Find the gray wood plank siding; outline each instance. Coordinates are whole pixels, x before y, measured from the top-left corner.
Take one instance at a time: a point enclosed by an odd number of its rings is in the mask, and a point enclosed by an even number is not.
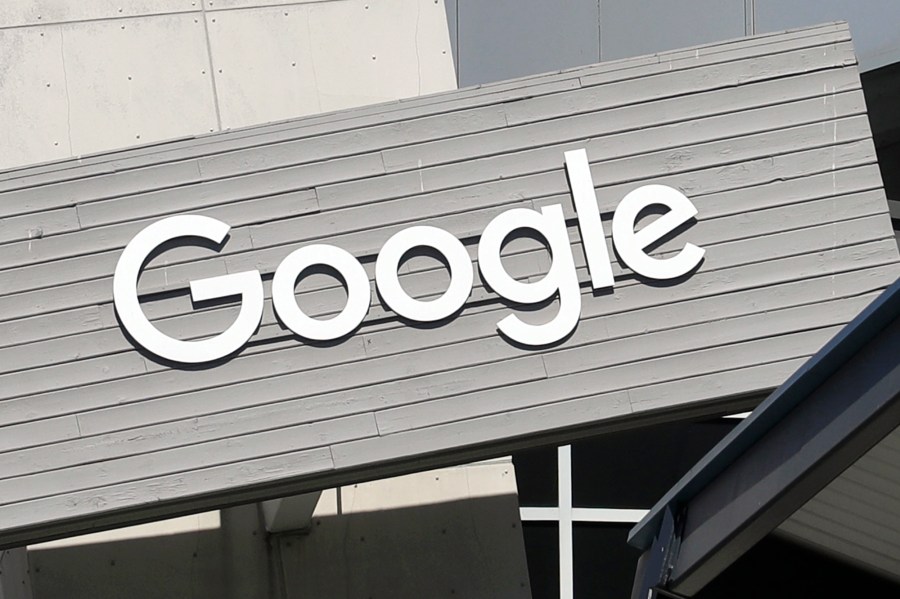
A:
[[[578,434],[745,406],[749,398],[775,387],[900,274],[900,263],[847,27],[836,24],[621,61],[430,96],[0,173],[0,547],[233,503],[497,455],[512,449]],[[461,315],[439,327],[410,327],[381,304],[374,285],[374,257],[391,234],[417,223],[443,227],[462,240],[474,261],[480,233],[491,218],[513,207],[535,208],[563,205],[582,290],[582,318],[572,337],[549,349],[521,349],[497,335],[496,322],[512,311],[476,276],[472,293]],[[191,280],[257,268],[263,274],[266,300],[261,329],[237,356],[212,368],[172,368],[135,349],[118,325],[112,302],[112,272],[125,244],[146,225],[182,212],[211,215],[234,227],[222,252],[184,246],[154,257],[140,280],[143,308],[158,328],[174,336],[192,340],[219,333],[236,318],[237,304],[192,307],[187,286]],[[627,192],[649,182],[681,188],[699,209],[697,223],[653,251],[671,255],[688,240],[707,249],[700,270],[674,285],[648,285],[611,255],[617,284],[611,293],[593,294],[563,164],[563,152],[586,147],[607,234],[614,208]],[[359,330],[341,344],[305,345],[275,318],[270,299],[272,272],[288,252],[314,241],[336,244],[360,258],[372,284],[372,307]],[[334,279],[317,275],[300,284],[297,300],[309,315],[326,316],[342,310],[346,292]],[[401,268],[402,285],[415,297],[437,297],[446,289],[447,273],[433,260],[415,257]],[[550,256],[540,243],[519,238],[505,249],[507,269],[519,278],[539,279],[549,268]],[[526,318],[551,318],[555,304]]]
[[[900,469],[897,465],[897,457],[900,453],[900,430],[894,430],[787,519],[776,530],[800,542],[808,544],[819,550],[846,559],[859,566],[896,580],[900,579],[900,519],[895,508],[900,498]]]

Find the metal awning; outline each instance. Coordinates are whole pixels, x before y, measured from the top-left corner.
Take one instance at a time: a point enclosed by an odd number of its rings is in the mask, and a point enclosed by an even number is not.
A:
[[[894,558],[900,538],[900,492],[900,457],[897,428],[900,424],[900,280],[892,285],[713,449],[666,494],[631,532],[628,543],[645,551],[638,568],[633,597],[649,598],[655,593],[691,596],[764,537],[780,527],[780,532],[881,573],[900,578],[900,562]],[[853,531],[879,510],[894,513],[880,527],[880,536]]]

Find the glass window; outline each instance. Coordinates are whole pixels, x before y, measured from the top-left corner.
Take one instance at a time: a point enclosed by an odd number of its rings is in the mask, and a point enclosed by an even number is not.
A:
[[[533,597],[561,599],[629,597],[639,553],[627,545],[627,532],[667,490],[741,420],[729,418],[698,422],[678,422],[599,436],[568,445],[524,451],[513,456],[519,490],[520,510]]]
[[[548,447],[529,450],[518,453],[513,456],[520,506],[537,507],[556,506],[558,502],[558,488],[557,447]]]
[[[574,597],[579,598],[604,599],[620,599],[630,597],[636,568],[640,552],[627,544],[627,536],[632,524],[583,523],[575,522],[573,530],[573,555]]]
[[[578,507],[625,508],[650,508],[705,454],[740,421],[733,419],[717,419],[713,421],[674,423],[608,434],[575,442],[572,447],[573,506]]]
[[[532,594],[532,599],[560,599],[559,578],[559,528],[557,523],[551,522],[524,522],[522,527]]]

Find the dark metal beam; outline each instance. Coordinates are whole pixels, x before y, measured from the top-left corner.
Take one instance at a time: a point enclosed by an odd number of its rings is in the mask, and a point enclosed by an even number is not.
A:
[[[671,558],[674,558],[680,524],[676,513],[671,509],[667,509],[664,515],[660,529],[651,547],[643,553],[638,563],[631,599],[652,599],[659,594],[658,584],[662,581],[667,580],[671,567]]]
[[[831,376],[861,351],[900,315],[900,278],[892,285],[764,401],[742,422],[724,438],[685,475],[648,513],[630,532],[628,543],[643,551],[650,547],[660,526],[664,512],[672,506],[684,506],[787,416],[794,408],[802,403]]]
[[[684,506],[685,524],[677,549],[669,546],[673,567],[664,588],[679,594],[692,595],[804,504],[885,436],[900,425],[900,320],[896,319],[853,357],[839,368],[802,402],[795,407],[688,502]]]

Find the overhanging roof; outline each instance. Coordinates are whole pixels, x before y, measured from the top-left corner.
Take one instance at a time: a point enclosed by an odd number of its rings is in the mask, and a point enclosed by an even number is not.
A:
[[[891,286],[756,409],[672,488],[631,531],[628,542],[641,549],[664,556],[660,571],[643,573],[650,586],[661,586],[681,594],[691,594],[702,587],[750,547],[800,509],[900,424],[900,280]],[[667,512],[672,523],[663,527]]]

